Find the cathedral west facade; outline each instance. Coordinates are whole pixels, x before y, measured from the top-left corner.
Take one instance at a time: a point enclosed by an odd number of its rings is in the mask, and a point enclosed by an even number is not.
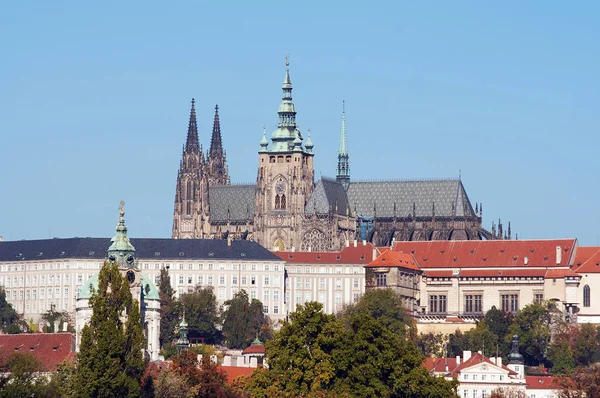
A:
[[[338,251],[350,240],[366,240],[377,245],[389,245],[395,241],[510,239],[510,225],[508,234],[504,234],[500,223],[489,232],[482,227],[482,208],[478,205],[473,207],[460,179],[400,181],[352,181],[350,177],[350,159],[346,142],[345,108],[342,114],[342,126],[336,178],[320,178],[315,184],[313,143],[309,131],[305,138],[298,128],[288,62],[286,69],[278,115],[278,126],[268,140],[265,131],[259,145],[256,185],[231,185],[222,140],[217,105],[214,118],[210,149],[205,155],[199,142],[194,99],[192,103],[186,143],[184,147],[177,179],[172,238],[252,239],[270,250],[287,251]]]

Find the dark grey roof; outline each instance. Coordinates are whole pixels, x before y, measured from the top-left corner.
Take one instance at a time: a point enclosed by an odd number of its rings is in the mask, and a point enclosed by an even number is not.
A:
[[[305,207],[305,213],[312,213],[315,211],[319,214],[327,214],[331,208],[334,212],[337,206],[337,214],[346,215],[348,207],[348,198],[344,186],[340,183],[333,179],[322,177],[317,183],[314,190]]]
[[[230,247],[226,240],[187,239],[132,238],[131,242],[135,246],[137,258],[141,260],[176,259],[210,259],[260,261],[278,261],[280,258],[254,241],[238,240],[232,240]],[[104,259],[110,243],[110,238],[67,238],[61,239],[11,241],[0,242],[0,261],[43,260],[67,259],[71,258],[82,259]]]
[[[416,217],[431,217],[433,205],[435,202],[435,215],[444,217],[459,216],[471,217],[475,215],[471,204],[461,181],[455,179],[443,180],[397,181],[351,182],[347,191],[349,204],[359,215],[368,216],[374,216],[374,205],[376,205],[376,217],[394,217],[394,202],[396,206],[396,217],[406,217],[413,214],[413,202],[416,208]]]
[[[228,220],[232,222],[246,222],[246,219],[253,223],[254,214],[256,187],[255,185],[224,185],[222,186],[213,186],[209,187],[209,195],[210,217],[210,222],[227,222]]]

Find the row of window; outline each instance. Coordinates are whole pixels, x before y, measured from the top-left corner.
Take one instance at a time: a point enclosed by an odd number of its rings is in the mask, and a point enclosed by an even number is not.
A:
[[[71,284],[71,274],[45,274],[43,275],[36,275],[24,277],[25,276],[6,276],[4,279],[0,276],[0,283],[7,287],[23,287],[23,285],[28,286],[39,286],[52,285]],[[76,274],[76,280],[78,284],[83,284],[85,274]],[[92,275],[88,274],[87,279]]]
[[[197,284],[202,286],[205,284],[212,287],[217,280],[219,285],[226,285],[227,275],[221,275],[216,276],[210,275],[206,276],[204,275],[197,275],[194,281],[193,275],[178,275],[177,277],[178,285],[182,285],[186,284],[190,285]],[[258,277],[254,275],[250,276],[244,275],[240,276],[236,275],[230,275],[231,284],[235,286],[239,284],[244,285],[257,285]],[[263,276],[262,278],[263,286],[280,286],[281,280],[279,275],[273,276]],[[154,283],[158,286],[160,279],[160,275],[154,275]]]
[[[187,264],[179,263],[173,265],[173,269],[180,270],[215,270],[244,271],[248,270],[253,271],[273,271],[278,272],[282,269],[283,265],[275,264],[228,264],[222,263],[216,264],[210,263],[206,264],[200,263],[189,263]],[[171,264],[169,263],[157,263],[151,264],[147,263],[143,263],[142,268],[146,270],[151,269],[160,270],[163,266],[170,270]]]
[[[302,304],[312,301],[313,297],[311,292],[296,292],[295,301],[295,305]],[[320,292],[319,291],[317,301],[325,306],[326,303],[326,292]],[[334,304],[342,304],[342,295],[340,292],[336,292],[334,296]],[[352,296],[352,300],[354,303],[358,302],[361,293],[355,292]],[[286,303],[288,295],[286,292]]]
[[[41,288],[39,289],[28,289],[24,291],[22,290],[13,290],[11,289],[6,291],[6,299],[14,301],[15,300],[33,300],[49,298],[61,298],[61,288]],[[70,288],[64,288],[62,297],[69,298]]]
[[[483,298],[482,294],[466,294],[464,297],[464,313],[483,313]],[[429,313],[447,313],[447,294],[429,294]],[[519,295],[514,293],[508,294],[500,294],[500,310],[508,312],[517,312],[519,309]],[[534,293],[534,302],[539,303],[543,302],[543,293]]]
[[[304,280],[301,278],[295,278],[296,282],[296,289],[301,289],[303,288],[308,289],[312,288],[312,283],[313,279],[309,278],[304,278]],[[327,278],[319,278],[319,289],[327,289]],[[335,290],[341,290],[343,285],[341,278],[335,278]],[[360,289],[360,279],[355,278],[352,285],[354,289]]]
[[[27,264],[10,264],[0,265],[0,272],[34,271],[43,270],[78,269],[100,269],[104,262],[89,262],[83,263],[79,262],[75,264],[71,264],[69,261],[64,263],[58,262],[59,263],[55,263]]]
[[[364,268],[360,267],[349,267],[337,266],[327,267],[323,266],[319,267],[308,267],[310,266],[303,267],[299,266],[297,267],[290,267],[289,270],[290,273],[297,273],[299,274],[304,273],[311,274],[316,273],[325,274],[329,273],[340,274],[344,273],[349,274],[364,274]]]

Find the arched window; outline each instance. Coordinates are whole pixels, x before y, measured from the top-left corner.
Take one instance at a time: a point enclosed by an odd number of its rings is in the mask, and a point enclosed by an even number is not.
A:
[[[188,200],[191,200],[192,198],[192,183],[191,181],[187,181],[186,188],[186,196]]]
[[[280,209],[280,197],[281,196],[277,195],[275,197],[275,210]]]
[[[585,285],[583,291],[583,303],[584,307],[590,307],[590,301],[591,303],[590,296],[590,289],[589,285]]]
[[[286,209],[286,197],[284,193],[281,197],[281,204],[280,202],[281,209]]]

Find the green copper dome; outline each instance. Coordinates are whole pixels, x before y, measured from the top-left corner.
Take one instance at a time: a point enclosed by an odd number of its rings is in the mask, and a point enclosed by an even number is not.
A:
[[[141,274],[141,283],[144,300],[159,300],[159,292],[156,286],[150,280],[145,274]],[[98,290],[98,274],[93,274],[78,290],[77,299],[87,299],[91,298],[92,289],[96,291]]]

